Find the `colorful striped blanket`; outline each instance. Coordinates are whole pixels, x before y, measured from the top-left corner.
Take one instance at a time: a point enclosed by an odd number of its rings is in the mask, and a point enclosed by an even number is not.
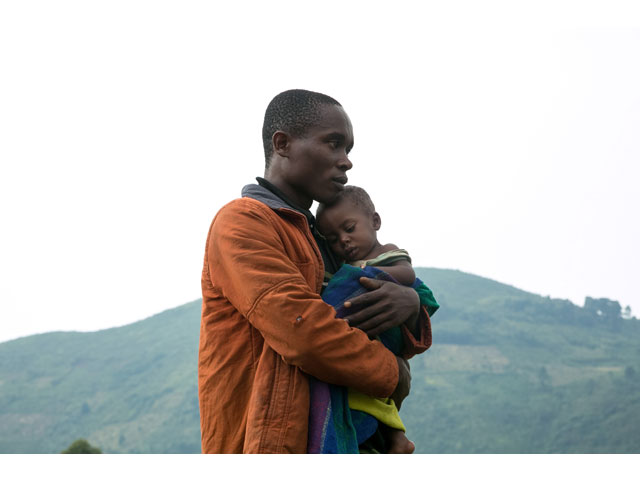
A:
[[[310,378],[310,413],[309,420],[308,453],[359,453],[359,446],[376,432],[379,422],[367,413],[350,409],[348,403],[348,393],[346,387],[327,384],[314,378]],[[363,276],[382,280],[395,281],[391,276],[374,267],[357,268],[345,263],[330,280],[322,295],[323,300],[335,308],[339,319],[347,317],[355,310],[344,308],[344,302],[361,294],[366,293],[367,289],[360,284],[359,279]],[[379,340],[394,353],[400,354],[403,349],[403,339],[400,327],[395,327],[380,335]],[[438,305],[430,289],[417,278],[413,286],[419,294],[422,305],[426,307],[430,316],[437,310]]]

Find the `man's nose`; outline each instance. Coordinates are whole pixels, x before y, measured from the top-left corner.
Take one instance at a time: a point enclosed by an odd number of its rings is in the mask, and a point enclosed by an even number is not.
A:
[[[346,171],[350,170],[353,166],[352,162],[349,159],[346,153],[341,157],[338,162],[338,166],[341,170]]]

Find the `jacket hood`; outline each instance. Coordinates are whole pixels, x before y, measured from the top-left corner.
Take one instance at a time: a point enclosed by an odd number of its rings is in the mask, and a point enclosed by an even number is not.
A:
[[[283,208],[294,209],[278,196],[263,186],[255,184],[249,184],[242,188],[241,196],[251,198],[261,202],[273,209],[276,210]]]

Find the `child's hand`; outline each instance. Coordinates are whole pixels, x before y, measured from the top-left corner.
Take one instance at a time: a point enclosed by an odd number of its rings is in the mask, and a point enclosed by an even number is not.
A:
[[[346,319],[351,326],[361,329],[372,338],[389,329],[402,324],[417,317],[420,307],[420,300],[416,291],[412,288],[403,286],[393,282],[374,279],[366,277],[362,277],[359,282],[370,291],[352,299],[344,304],[347,308],[360,306],[360,310],[352,314]]]

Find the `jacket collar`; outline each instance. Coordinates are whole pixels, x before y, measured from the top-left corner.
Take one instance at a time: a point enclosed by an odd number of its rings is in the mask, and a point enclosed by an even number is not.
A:
[[[258,200],[274,210],[287,209],[296,211],[302,214],[306,217],[310,227],[313,231],[315,224],[315,218],[310,211],[297,206],[279,189],[274,185],[262,177],[256,177],[258,185],[254,184],[246,185],[242,190],[242,197],[246,197]]]

